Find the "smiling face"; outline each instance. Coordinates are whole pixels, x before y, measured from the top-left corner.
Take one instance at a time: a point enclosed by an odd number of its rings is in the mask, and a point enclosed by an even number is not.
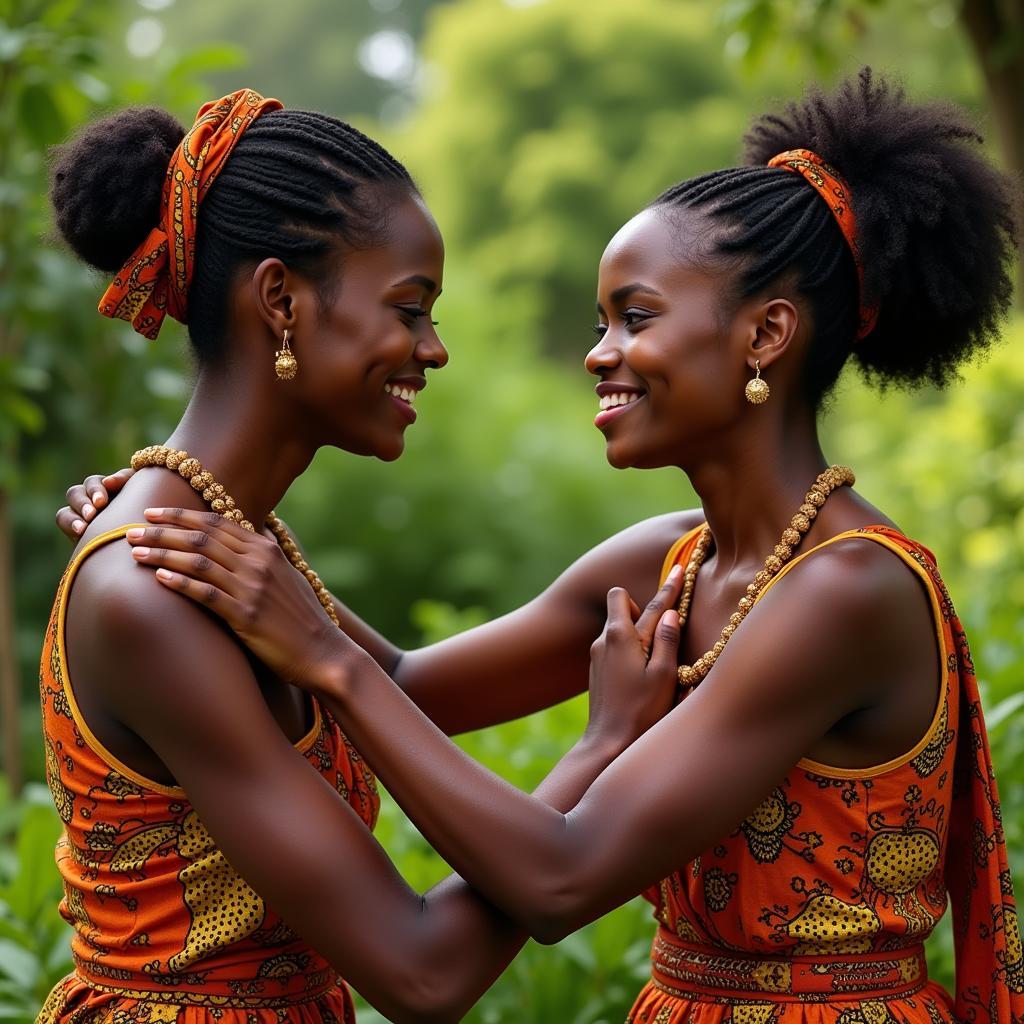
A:
[[[296,328],[292,344],[300,369],[295,381],[280,385],[301,408],[297,411],[306,421],[318,444],[329,444],[351,452],[391,461],[403,453],[405,429],[417,418],[413,400],[426,383],[425,370],[443,366],[449,359],[430,314],[441,289],[444,253],[440,232],[421,198],[411,194],[388,206],[386,241],[372,248],[346,252],[339,262],[339,283],[327,309],[313,309],[317,302],[312,285],[297,293]]]
[[[594,422],[606,436],[608,460],[613,466],[647,468],[685,464],[743,415],[746,351],[750,331],[743,319],[727,316],[728,293],[726,275],[702,269],[680,253],[680,239],[699,238],[710,226],[699,214],[687,211],[667,220],[664,213],[649,207],[627,223],[608,244],[600,264],[598,289],[599,341],[586,357],[586,368],[601,379],[596,389],[601,407]]]

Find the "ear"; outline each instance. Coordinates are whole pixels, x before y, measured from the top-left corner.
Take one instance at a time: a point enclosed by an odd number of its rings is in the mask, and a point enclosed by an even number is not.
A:
[[[251,282],[256,312],[276,342],[280,340],[285,330],[294,333],[296,319],[296,298],[293,288],[295,282],[286,265],[278,258],[267,258],[258,265],[253,273]]]
[[[753,309],[749,326],[747,349],[747,361],[752,369],[758,359],[762,369],[768,367],[785,353],[793,339],[799,325],[799,313],[791,301],[778,297],[761,302]]]

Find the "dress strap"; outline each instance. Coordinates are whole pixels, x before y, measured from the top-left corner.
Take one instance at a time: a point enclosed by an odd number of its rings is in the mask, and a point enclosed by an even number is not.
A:
[[[659,583],[659,586],[663,584],[674,565],[687,561],[694,545],[706,524],[702,523],[689,531],[676,540],[669,549],[663,562]]]

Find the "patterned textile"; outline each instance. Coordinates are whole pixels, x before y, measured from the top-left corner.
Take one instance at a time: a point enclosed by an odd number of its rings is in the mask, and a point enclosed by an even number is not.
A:
[[[323,958],[296,936],[228,864],[182,790],[147,779],[112,756],[95,737],[77,706],[64,655],[64,629],[68,595],[77,570],[92,551],[125,535],[128,525],[96,538],[73,559],[60,584],[43,647],[40,682],[47,780],[64,829],[55,854],[66,892],[59,910],[75,931],[71,942],[76,971],[55,987],[39,1015],[37,1024],[151,1024],[181,1020],[195,1024],[215,1018],[223,1024],[267,1024],[283,1020],[336,1023],[354,1021],[349,991]],[[374,777],[325,709],[312,702],[313,726],[296,747],[372,829],[380,806]]]
[[[124,264],[102,297],[98,309],[103,316],[130,321],[136,331],[151,340],[156,338],[166,314],[187,323],[187,294],[193,271],[198,208],[245,130],[262,113],[283,108],[277,99],[266,99],[252,90],[242,89],[200,107],[195,123],[172,154],[163,189],[160,221]]]
[[[873,330],[879,316],[879,306],[865,304],[863,267],[857,237],[856,221],[850,202],[850,189],[839,173],[809,149],[794,149],[778,154],[768,162],[767,167],[778,167],[801,175],[815,188],[828,205],[851,251],[857,272],[859,301],[859,324],[856,339],[862,339]]]
[[[964,633],[929,551],[888,527],[872,527],[842,534],[790,561],[766,589],[814,552],[841,539],[858,538],[883,545],[903,560],[921,581],[932,605],[943,669],[939,699],[930,727],[913,749],[891,762],[865,769],[839,769],[802,758],[736,830],[646,893],[660,926],[652,949],[652,979],[640,994],[627,1020],[632,1024],[898,1024],[1020,1024],[1024,1019],[1024,965],[998,802],[972,661]],[[921,945],[947,907],[951,901],[956,942],[956,997],[928,978]],[[665,568],[688,561],[700,529],[685,536],[671,549]]]

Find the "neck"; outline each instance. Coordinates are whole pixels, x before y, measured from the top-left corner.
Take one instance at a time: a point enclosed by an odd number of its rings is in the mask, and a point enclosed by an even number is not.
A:
[[[213,370],[202,370],[185,413],[167,442],[168,446],[187,450],[222,484],[244,514],[258,529],[283,496],[293,481],[306,469],[315,453],[315,446],[296,434],[294,418],[283,404],[263,401],[258,389],[246,388],[246,382]]]
[[[758,424],[757,428],[724,443],[717,440],[712,454],[685,470],[701,501],[706,519],[714,537],[716,565],[723,573],[758,565],[771,552],[815,479],[827,466],[817,435],[813,413],[792,420],[786,419]]]

